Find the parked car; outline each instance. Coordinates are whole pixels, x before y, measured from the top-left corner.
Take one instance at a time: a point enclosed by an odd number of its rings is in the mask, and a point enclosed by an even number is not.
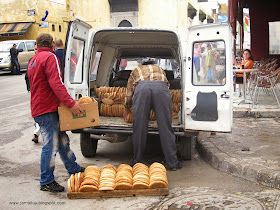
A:
[[[21,70],[26,69],[29,61],[34,55],[34,47],[36,40],[10,40],[8,41],[4,41],[0,42],[0,70],[8,71],[12,71],[12,66],[10,54],[10,49],[12,48],[13,44],[16,44],[19,52],[18,57],[20,68]]]

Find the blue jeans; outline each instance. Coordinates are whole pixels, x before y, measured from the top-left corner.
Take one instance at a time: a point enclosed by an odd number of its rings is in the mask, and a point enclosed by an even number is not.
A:
[[[17,74],[21,74],[20,69],[19,63],[18,62],[18,58],[11,58],[11,60],[13,67],[12,66],[13,70],[12,68],[12,73]]]
[[[198,81],[200,81],[200,76],[198,74],[200,70],[200,57],[194,57],[194,63],[196,71],[196,73]]]
[[[56,153],[59,152],[62,161],[69,174],[70,175],[79,172],[81,168],[76,162],[76,158],[69,145],[69,138],[66,132],[61,132],[59,128],[59,120],[57,112],[50,112],[52,113],[47,113],[34,118],[35,122],[39,124],[42,137],[43,141],[43,144],[41,156],[41,162],[40,166],[41,168],[41,172],[40,185],[44,185],[52,183],[55,179],[53,174],[55,166],[55,161]]]

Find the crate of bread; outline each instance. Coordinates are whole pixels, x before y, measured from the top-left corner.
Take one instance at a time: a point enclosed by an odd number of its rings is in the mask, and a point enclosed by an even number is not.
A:
[[[126,164],[120,164],[117,168],[114,166],[109,164],[102,167],[102,169],[96,166],[88,166],[83,173],[72,174],[68,180],[68,190],[67,197],[71,199],[96,198],[103,197],[125,197],[138,196],[161,195],[168,195],[168,182],[166,174],[166,169],[162,164],[155,162],[149,167],[144,164],[140,163],[136,164],[132,167]]]

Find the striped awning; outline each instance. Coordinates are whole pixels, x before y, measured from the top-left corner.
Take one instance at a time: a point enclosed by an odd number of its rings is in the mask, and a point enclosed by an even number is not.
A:
[[[18,22],[14,23],[0,23],[0,36],[17,36],[24,35],[33,22]]]

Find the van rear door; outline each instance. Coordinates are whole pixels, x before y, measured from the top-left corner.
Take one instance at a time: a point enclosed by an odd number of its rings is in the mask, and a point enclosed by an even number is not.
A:
[[[70,21],[69,24],[66,38],[65,49],[65,56],[64,82],[69,94],[74,98],[77,99],[82,96],[88,96],[89,94],[88,82],[89,78],[87,68],[88,70],[88,42],[90,25],[80,20],[76,19],[77,20]]]
[[[203,25],[190,28],[189,37],[187,45],[187,56],[183,65],[185,65],[185,71],[183,74],[183,82],[185,83],[185,87],[183,90],[183,106],[184,126],[186,130],[206,131],[231,132],[233,119],[232,100],[233,79],[232,68],[232,62],[233,58],[232,53],[232,47],[233,39],[229,25],[225,24],[211,24],[207,25]]]

